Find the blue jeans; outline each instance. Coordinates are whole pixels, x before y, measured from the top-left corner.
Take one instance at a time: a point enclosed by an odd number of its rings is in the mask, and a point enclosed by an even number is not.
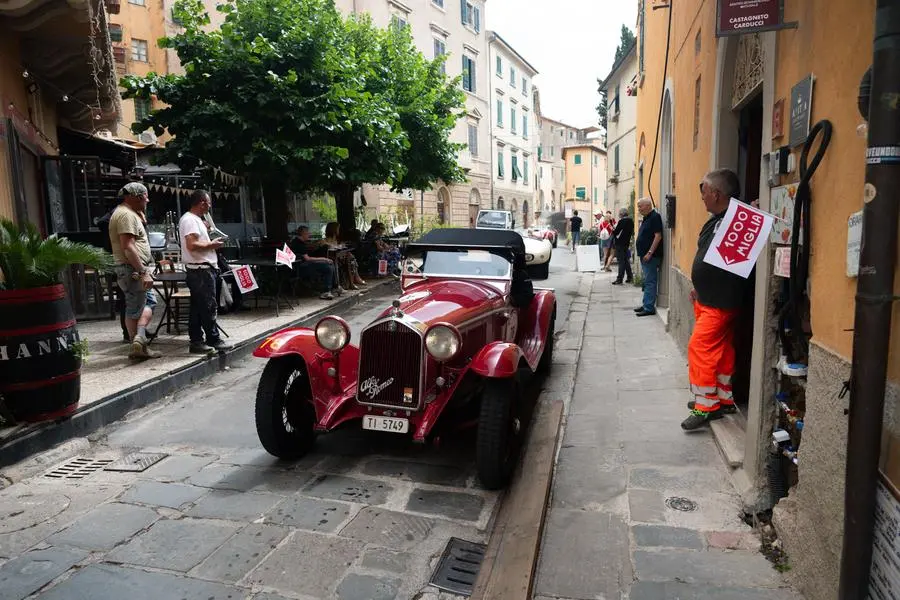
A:
[[[573,248],[579,244],[580,238],[580,230],[576,231],[572,231],[572,242]]]
[[[312,271],[322,279],[324,288],[323,292],[327,292],[331,290],[335,287],[336,278],[335,267],[333,263],[303,261],[298,266],[298,271],[305,270]]]
[[[655,313],[657,299],[659,272],[662,260],[658,257],[653,257],[647,262],[641,261],[644,282],[643,301],[642,305],[645,312]]]

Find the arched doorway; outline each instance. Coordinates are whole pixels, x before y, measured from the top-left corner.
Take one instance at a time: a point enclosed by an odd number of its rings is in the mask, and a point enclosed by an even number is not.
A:
[[[476,188],[472,188],[469,197],[469,223],[470,227],[474,228],[477,219],[478,213],[481,208],[481,198],[480,191]]]
[[[446,187],[442,187],[438,190],[437,199],[437,218],[439,224],[445,224],[449,215],[450,205],[450,195],[449,191]]]
[[[551,189],[551,210],[552,212],[556,212],[557,208],[556,207],[556,198],[555,191]]]
[[[505,204],[504,200],[502,196],[499,196],[497,202],[497,210],[505,210]]]
[[[660,188],[656,207],[663,219],[664,224],[667,223],[667,207],[666,196],[672,194],[673,152],[674,146],[673,139],[674,131],[672,97],[671,90],[667,89],[664,95],[660,136]],[[669,296],[670,283],[669,279],[672,256],[672,231],[664,226],[663,233],[663,261],[661,267],[659,280],[658,305],[662,308],[668,308],[670,303]]]
[[[513,228],[518,227],[519,220],[517,219],[518,211],[518,201],[514,198],[510,201],[509,210],[511,212],[513,223]]]
[[[523,215],[522,226],[526,228],[529,227],[530,223],[529,207],[527,199],[522,202],[522,213]]]

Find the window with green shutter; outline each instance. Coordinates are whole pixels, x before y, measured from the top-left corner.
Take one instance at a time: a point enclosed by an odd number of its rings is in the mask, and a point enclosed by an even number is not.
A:
[[[577,165],[581,165],[582,163],[582,155],[580,154],[575,154],[574,157],[574,164]]]
[[[470,123],[468,126],[468,146],[471,156],[476,157],[478,156],[478,126]]]
[[[576,193],[575,195],[577,199],[584,200],[586,199],[586,188],[584,187],[577,187],[576,189]]]
[[[476,79],[475,66],[475,62],[467,56],[462,56],[462,81],[463,89],[472,93],[476,92],[475,83]]]
[[[519,169],[518,164],[518,156],[513,155],[511,159],[511,180],[515,182],[523,178],[522,173]]]
[[[503,127],[503,121],[504,107],[503,102],[500,98],[496,101],[497,107],[497,127]]]
[[[501,77],[503,76],[502,56],[497,56],[496,59],[496,74]]]
[[[528,133],[528,115],[524,114],[522,118],[522,134],[525,139],[527,139],[529,134]]]
[[[511,106],[510,113],[511,132],[516,134],[517,130],[517,116],[515,106]]]
[[[528,184],[529,182],[529,157],[523,157],[523,178],[525,183]]]
[[[617,144],[614,148],[614,173],[617,174],[620,172],[620,160],[619,147]]]
[[[516,72],[514,68],[510,66],[510,87],[516,88]]]
[[[502,150],[498,150],[498,177],[502,179],[505,173],[504,164],[504,154]]]

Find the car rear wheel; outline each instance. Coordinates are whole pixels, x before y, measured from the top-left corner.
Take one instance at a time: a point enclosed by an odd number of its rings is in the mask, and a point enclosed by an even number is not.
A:
[[[552,365],[553,357],[553,353],[555,342],[554,338],[555,334],[555,311],[551,318],[547,333],[547,339],[545,347],[537,368],[537,372],[540,374],[549,374]]]
[[[524,432],[520,414],[521,404],[520,388],[516,377],[505,379],[487,379],[482,394],[477,436],[476,459],[477,473],[482,486],[489,490],[501,489],[508,484],[513,472]]]
[[[316,418],[304,362],[298,357],[289,356],[270,359],[263,372],[258,386],[255,408],[255,419],[258,436],[262,445],[267,452],[279,458],[288,460],[297,459],[305,455],[313,446],[316,435],[315,430]]]

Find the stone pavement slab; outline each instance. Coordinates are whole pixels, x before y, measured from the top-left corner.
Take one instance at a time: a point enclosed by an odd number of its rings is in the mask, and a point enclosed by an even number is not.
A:
[[[336,591],[337,597],[341,600],[394,600],[402,581],[396,578],[350,573],[339,584]]]
[[[284,499],[280,496],[264,493],[244,493],[225,490],[214,490],[198,501],[186,514],[191,517],[221,519],[241,521],[252,521],[261,517]]]
[[[404,573],[408,568],[413,558],[411,553],[399,552],[380,547],[371,547],[366,549],[365,553],[361,562],[361,566],[365,568],[393,573]]]
[[[271,510],[265,517],[267,522],[288,526],[311,531],[326,532],[335,532],[349,516],[354,505],[345,503],[324,500],[302,496],[294,496],[283,501]]]
[[[150,525],[159,518],[158,514],[149,508],[119,503],[111,503],[102,505],[86,514],[69,527],[46,540],[53,545],[66,545],[95,551],[109,550]]]
[[[628,528],[624,519],[617,515],[587,511],[551,508],[545,527],[545,533],[534,594],[577,599],[604,598],[617,598],[632,580],[629,552]]]
[[[281,542],[290,532],[287,528],[258,524],[250,524],[230,538],[204,561],[190,572],[191,575],[203,579],[215,580],[229,583],[233,583],[238,581],[263,560],[265,556]]]
[[[368,480],[332,475],[321,475],[316,477],[304,488],[304,492],[310,495],[326,499],[369,504],[383,504],[386,500],[388,495],[393,489],[391,485],[375,480]]]
[[[630,600],[802,600],[799,595],[788,589],[753,589],[734,587],[724,587],[686,584],[674,582],[661,583],[657,582],[638,582],[631,588]]]
[[[180,454],[167,457],[155,465],[152,466],[139,476],[163,481],[176,482],[181,481],[196,474],[206,466],[217,460],[217,456],[203,456],[184,454]]]
[[[0,567],[0,595],[7,600],[19,600],[33,593],[64,573],[74,565],[88,557],[88,552],[76,549],[56,548],[43,549],[25,553],[7,562]]]
[[[244,591],[226,585],[158,572],[150,572],[124,567],[100,564],[87,566],[39,596],[39,600],[157,600],[168,599],[239,600],[244,597]]]
[[[375,459],[367,463],[363,470],[364,475],[382,476],[412,481],[416,483],[451,486],[464,484],[468,475],[464,470],[457,466],[422,463],[385,459]]]
[[[739,587],[756,588],[778,587],[783,585],[780,575],[764,557],[758,553],[709,550],[700,555],[695,552],[682,550],[662,550],[658,551],[636,550],[634,554],[635,576],[640,581],[680,581],[680,582],[718,585],[726,581],[730,584]]]
[[[120,498],[121,502],[133,503],[167,507],[177,509],[185,504],[194,502],[209,491],[207,489],[175,483],[154,482],[149,481],[139,483],[128,490]]]
[[[643,525],[634,525],[631,529],[635,544],[639,547],[658,547],[681,548],[696,550],[702,550],[706,546],[703,535],[699,532],[691,529],[675,527]]]
[[[411,493],[405,509],[409,511],[469,521],[478,521],[484,504],[484,499],[478,495],[466,493],[416,488]]]
[[[221,521],[208,521],[196,519],[160,520],[146,532],[136,537],[125,545],[115,550],[107,556],[107,560],[113,562],[187,572],[207,557],[237,531],[238,525]]]
[[[377,544],[396,550],[408,550],[426,538],[434,525],[434,521],[426,518],[383,509],[375,507],[366,507],[340,532],[342,536],[352,538],[366,543]]]
[[[297,531],[272,553],[253,571],[244,579],[245,583],[252,585],[261,585],[291,594],[301,591],[305,594],[315,597],[326,597],[330,595],[347,570],[360,554],[364,545],[361,541],[309,532],[301,532]]]

